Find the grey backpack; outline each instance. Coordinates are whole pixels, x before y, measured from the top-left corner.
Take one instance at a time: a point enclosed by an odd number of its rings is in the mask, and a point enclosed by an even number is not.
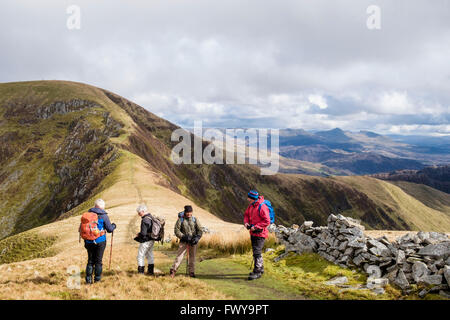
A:
[[[148,235],[149,236],[151,240],[157,241],[161,241],[163,244],[164,239],[164,235],[165,219],[157,216],[150,215],[150,218],[152,222],[151,230]]]

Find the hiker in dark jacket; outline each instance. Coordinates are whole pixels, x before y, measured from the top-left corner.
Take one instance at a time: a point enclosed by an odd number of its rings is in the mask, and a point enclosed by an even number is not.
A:
[[[147,259],[148,263],[147,275],[154,275],[154,257],[153,253],[154,241],[148,236],[151,232],[152,228],[152,221],[151,214],[149,213],[146,205],[141,205],[136,209],[138,214],[141,218],[141,225],[140,232],[136,236],[134,240],[140,243],[138,251],[137,259],[138,265],[138,274],[144,274],[145,268],[145,259]]]
[[[189,263],[189,273],[190,277],[195,277],[195,258],[197,246],[198,243],[203,234],[202,227],[198,219],[192,216],[193,212],[192,206],[188,205],[183,208],[185,209],[181,217],[179,217],[175,225],[174,231],[176,236],[180,239],[179,250],[178,248],[177,256],[171,269],[170,270],[170,276],[173,278],[183,259],[185,253],[188,251]]]
[[[94,281],[98,283],[101,279],[102,271],[102,262],[103,256],[106,246],[106,233],[94,240],[84,240],[85,244],[88,254],[88,262],[86,268],[86,282],[91,285],[92,281],[92,273],[95,273]],[[106,230],[108,233],[112,233],[116,229],[116,225],[110,222],[109,218],[105,210],[105,202],[101,199],[95,200],[95,207],[90,209],[89,208],[89,212],[95,212],[98,216],[98,224],[97,226],[100,231]]]

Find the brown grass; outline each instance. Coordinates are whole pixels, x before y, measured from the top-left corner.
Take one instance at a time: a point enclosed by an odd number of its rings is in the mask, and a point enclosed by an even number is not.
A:
[[[225,233],[216,233],[204,234],[200,241],[198,245],[199,249],[211,249],[216,252],[222,255],[228,255],[241,254],[246,253],[252,250],[252,248],[249,233],[250,232],[242,230],[243,231],[237,231]],[[269,236],[266,240],[265,244],[265,248],[274,247],[279,244],[274,234],[269,234]],[[178,248],[178,243],[177,238],[172,238],[171,249]]]
[[[85,249],[80,245],[77,250],[71,250],[52,258],[36,259],[25,262],[9,264],[0,266],[0,299],[69,299],[73,300],[80,299],[147,299],[168,300],[191,299],[229,299],[231,298],[217,291],[209,285],[199,280],[183,276],[177,276],[174,280],[167,275],[167,270],[159,270],[158,266],[171,263],[172,259],[160,252],[155,250],[156,276],[137,275],[136,264],[137,244],[129,245],[122,244],[113,251],[112,269],[108,271],[109,245],[105,253],[104,262],[104,275],[101,283],[90,285],[84,283],[84,269],[87,258]],[[70,275],[67,271],[68,266],[80,267],[81,271],[81,289],[71,289],[66,285]]]

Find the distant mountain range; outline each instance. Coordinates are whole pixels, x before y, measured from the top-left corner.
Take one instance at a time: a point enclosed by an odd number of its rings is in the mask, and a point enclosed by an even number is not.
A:
[[[450,136],[441,137],[409,136],[396,135],[388,136],[368,131],[351,132],[336,128],[331,130],[312,132],[299,129],[285,129],[280,131],[280,153],[283,157],[320,164],[329,169],[343,175],[384,173],[399,170],[419,170],[428,165],[444,165],[450,163]]]

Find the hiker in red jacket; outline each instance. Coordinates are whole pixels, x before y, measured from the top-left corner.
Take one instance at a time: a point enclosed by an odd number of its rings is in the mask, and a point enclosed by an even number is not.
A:
[[[260,195],[256,190],[251,190],[248,194],[248,199],[249,205],[244,214],[244,224],[246,228],[250,230],[250,232],[254,262],[254,269],[249,275],[248,281],[260,278],[264,272],[262,252],[265,240],[268,236],[268,230],[267,228],[270,224],[270,217],[269,210],[266,204],[264,204],[264,197]]]

